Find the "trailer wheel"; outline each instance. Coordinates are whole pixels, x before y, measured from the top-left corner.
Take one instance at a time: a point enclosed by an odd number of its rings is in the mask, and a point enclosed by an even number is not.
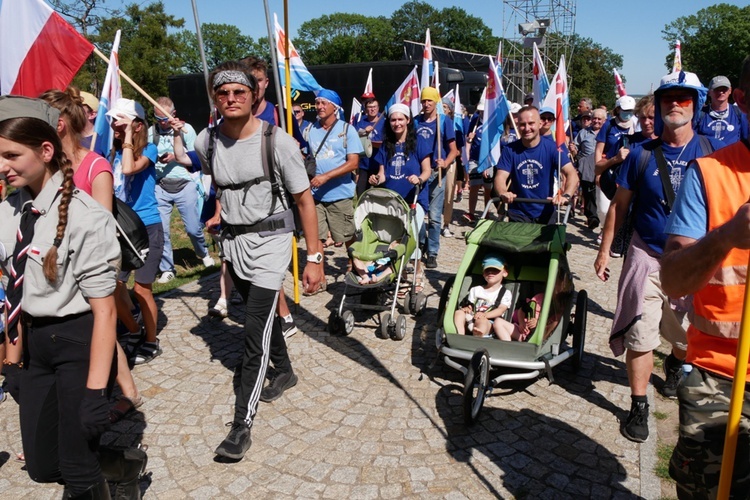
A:
[[[467,426],[472,426],[476,421],[481,411],[487,391],[489,387],[489,371],[490,365],[489,354],[485,348],[475,351],[469,364],[465,378],[465,384],[463,394],[463,407],[464,421]]]

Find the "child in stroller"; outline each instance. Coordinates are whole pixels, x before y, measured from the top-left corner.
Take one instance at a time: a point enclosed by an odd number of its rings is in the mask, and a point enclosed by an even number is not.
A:
[[[511,341],[512,340],[523,341],[532,333],[536,326],[538,314],[541,308],[542,298],[542,293],[530,299],[513,313],[513,322],[508,321],[502,317],[512,304],[512,293],[503,286],[502,281],[508,274],[505,268],[505,261],[501,256],[494,254],[487,254],[482,261],[483,276],[486,284],[472,287],[462,307],[457,309],[454,315],[454,319],[457,333],[463,335],[468,330],[473,336],[484,337],[494,337],[501,340]]]

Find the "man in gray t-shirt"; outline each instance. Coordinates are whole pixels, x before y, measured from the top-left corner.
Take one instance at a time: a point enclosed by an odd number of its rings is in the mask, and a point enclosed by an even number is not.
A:
[[[222,250],[234,283],[245,303],[245,339],[233,421],[228,435],[215,451],[216,455],[235,460],[242,459],[251,444],[250,431],[260,400],[272,401],[297,383],[275,311],[280,288],[290,261],[293,224],[288,194],[294,198],[307,245],[308,261],[303,273],[302,285],[307,292],[317,289],[323,277],[321,248],[317,235],[317,220],[315,206],[301,155],[294,139],[280,129],[275,129],[271,140],[272,160],[268,166],[273,175],[264,175],[262,145],[267,139],[263,132],[271,129],[252,114],[257,81],[245,65],[235,61],[220,64],[209,76],[214,101],[223,119],[212,134],[206,129],[198,135],[195,146],[205,173],[212,175],[217,188],[217,214],[205,223],[209,228],[221,225]],[[269,358],[274,365],[275,373],[267,386],[263,386]],[[184,154],[180,141],[175,140],[175,156]],[[278,182],[278,194],[274,195],[271,185],[271,177]]]

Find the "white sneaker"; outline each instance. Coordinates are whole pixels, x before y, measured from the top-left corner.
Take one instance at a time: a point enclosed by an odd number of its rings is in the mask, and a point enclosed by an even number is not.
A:
[[[442,231],[442,236],[450,238],[451,237],[453,237],[453,235],[449,228],[449,227],[446,226]]]
[[[169,282],[175,278],[175,276],[174,272],[170,271],[166,271],[161,274],[161,275],[157,282],[161,284],[165,284]]]
[[[222,319],[228,317],[228,311],[226,303],[218,302],[212,307],[208,311],[208,316],[214,317]]]
[[[206,256],[202,258],[202,262],[205,267],[212,267],[216,265],[216,264],[213,258],[208,254]]]

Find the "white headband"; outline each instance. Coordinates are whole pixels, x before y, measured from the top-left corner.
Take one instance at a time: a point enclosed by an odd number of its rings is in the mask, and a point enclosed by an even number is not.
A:
[[[235,70],[225,70],[227,71],[222,71],[216,74],[213,81],[213,88],[214,90],[223,85],[229,83],[235,83],[244,85],[255,91],[255,85],[253,85],[247,75],[241,71]]]
[[[400,103],[396,103],[389,107],[388,112],[388,116],[390,117],[392,113],[397,112],[403,114],[406,118],[410,118],[411,114],[411,110],[407,105]]]

